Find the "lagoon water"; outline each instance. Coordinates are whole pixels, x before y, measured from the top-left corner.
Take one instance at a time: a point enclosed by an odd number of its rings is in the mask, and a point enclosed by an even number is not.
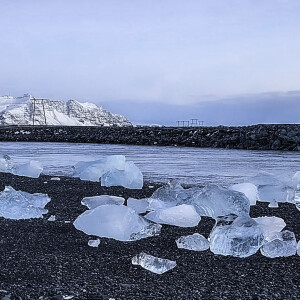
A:
[[[140,168],[144,175],[145,180],[164,182],[170,179],[175,178],[187,183],[195,183],[204,184],[211,183],[227,185],[243,181],[261,171],[267,171],[282,176],[292,176],[296,171],[300,170],[300,153],[294,152],[238,150],[203,148],[175,147],[142,146],[128,145],[86,144],[62,143],[0,142],[0,155],[8,154],[17,163],[22,163],[32,159],[40,161],[44,168],[43,174],[71,176],[72,172],[72,166],[80,161],[89,161],[98,159],[105,156],[116,154],[122,154],[135,163]]]

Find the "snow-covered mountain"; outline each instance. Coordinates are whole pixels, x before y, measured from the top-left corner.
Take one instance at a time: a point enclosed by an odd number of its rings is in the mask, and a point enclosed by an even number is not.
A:
[[[54,125],[77,126],[110,126],[114,125],[119,126],[128,126],[132,125],[131,122],[121,115],[110,113],[101,107],[91,103],[82,103],[75,100],[61,101],[35,98],[29,94],[25,94],[21,97],[15,98],[11,96],[0,96],[0,125]]]

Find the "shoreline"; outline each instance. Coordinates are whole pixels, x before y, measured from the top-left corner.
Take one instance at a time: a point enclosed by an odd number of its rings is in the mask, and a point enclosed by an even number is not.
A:
[[[175,242],[178,237],[198,232],[207,238],[214,224],[212,219],[203,216],[198,227],[186,228],[164,225],[160,235],[133,242],[122,242],[106,238],[100,238],[101,242],[98,248],[89,247],[87,243],[93,237],[75,229],[72,223],[87,208],[80,203],[83,197],[105,194],[127,197],[143,198],[149,196],[162,184],[146,182],[142,190],[129,190],[122,187],[102,187],[96,182],[82,181],[78,178],[55,176],[60,177],[60,181],[49,180],[54,176],[41,175],[38,179],[18,176],[6,173],[0,173],[1,191],[5,185],[10,185],[16,189],[32,193],[47,193],[51,199],[45,208],[49,210],[44,218],[25,220],[10,220],[0,217],[0,291],[0,298],[11,293],[11,299],[63,299],[55,297],[66,295],[75,296],[71,299],[244,299],[300,299],[300,291],[298,287],[300,280],[300,256],[296,255],[291,257],[270,259],[263,256],[259,253],[243,259],[216,255],[208,250],[201,252],[178,249]],[[280,203],[278,208],[268,208],[267,203],[259,202],[257,206],[251,207],[250,217],[267,216],[283,217],[287,225],[285,229],[293,231],[298,241],[300,237],[300,213],[293,204]],[[142,251],[155,256],[177,261],[177,265],[174,269],[161,275],[154,274],[131,263],[131,258]],[[46,220],[51,215],[56,215],[56,221],[52,222]]]
[[[171,127],[139,126],[135,127],[131,126],[122,127],[70,126],[0,126],[0,141],[50,142],[90,143],[111,144],[166,146],[200,147],[203,148],[217,148],[259,150],[300,151],[300,124],[259,124],[257,125],[246,126],[188,127]]]

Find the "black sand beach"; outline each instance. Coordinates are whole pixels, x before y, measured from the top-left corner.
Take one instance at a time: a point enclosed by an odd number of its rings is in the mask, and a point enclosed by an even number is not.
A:
[[[74,178],[61,177],[61,181],[51,181],[49,176],[41,176],[37,179],[15,176],[10,174],[0,173],[1,191],[5,185],[10,185],[16,189],[32,193],[36,192],[45,193],[51,197],[51,201],[46,207],[50,212],[42,219],[20,220],[11,220],[0,218],[0,298],[10,294],[10,299],[63,299],[63,296],[75,296],[71,299],[248,299],[300,299],[300,256],[270,259],[263,256],[259,253],[244,259],[214,255],[211,251],[197,252],[178,249],[174,240],[183,235],[199,232],[207,238],[214,223],[213,219],[203,218],[197,228],[181,228],[163,225],[161,235],[134,242],[121,242],[102,237],[98,248],[89,247],[87,243],[91,237],[75,229],[72,223],[86,208],[79,203],[83,197],[105,194],[127,197],[143,198],[151,195],[160,184],[145,183],[143,190],[129,190],[119,187],[106,188],[97,183],[84,181]],[[287,224],[286,229],[294,232],[298,241],[300,237],[300,212],[291,204],[280,204],[278,208],[268,208],[266,203],[260,203],[251,209],[251,217],[274,216],[282,217]],[[132,257],[143,251],[152,255],[177,261],[177,267],[161,276],[131,264]],[[51,215],[56,215],[56,221],[52,222],[46,220]]]

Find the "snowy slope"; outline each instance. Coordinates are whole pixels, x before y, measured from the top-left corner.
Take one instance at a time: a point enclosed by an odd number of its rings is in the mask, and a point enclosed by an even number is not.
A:
[[[0,96],[0,125],[32,125],[34,120],[34,125],[50,125],[83,126],[110,126],[114,125],[119,126],[127,126],[131,125],[131,122],[121,115],[113,114],[105,110],[101,107],[91,103],[82,103],[75,100],[63,101],[52,100],[46,99],[42,100],[38,99],[35,100],[31,95],[24,94],[24,96],[15,98],[11,96]]]

